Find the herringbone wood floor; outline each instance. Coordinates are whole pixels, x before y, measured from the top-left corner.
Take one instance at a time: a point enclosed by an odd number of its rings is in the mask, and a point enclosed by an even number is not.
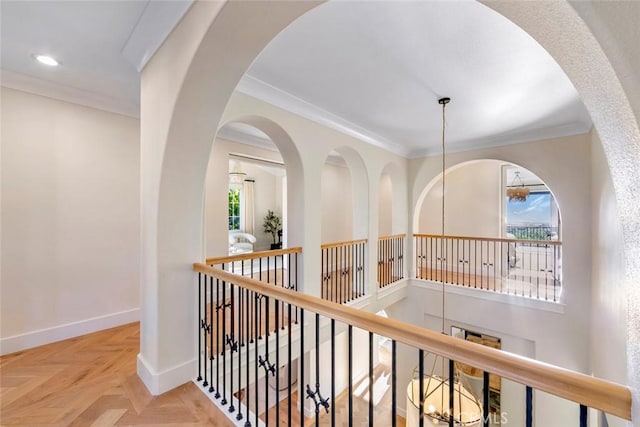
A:
[[[136,373],[136,356],[139,351],[139,325],[136,323],[0,357],[0,425],[5,426],[149,426],[153,425],[172,426],[233,426],[225,417],[191,382],[159,396],[151,396]]]

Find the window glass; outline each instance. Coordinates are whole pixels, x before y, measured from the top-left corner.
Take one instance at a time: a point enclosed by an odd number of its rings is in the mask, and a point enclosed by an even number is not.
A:
[[[533,192],[527,197],[525,201],[519,201],[506,199],[507,232],[514,235],[516,239],[541,240],[546,240],[552,237],[557,231],[556,222],[552,220],[555,203],[551,194],[548,190],[541,192]]]
[[[228,196],[228,230],[240,230],[240,204],[241,194],[240,189],[234,188],[230,188]]]

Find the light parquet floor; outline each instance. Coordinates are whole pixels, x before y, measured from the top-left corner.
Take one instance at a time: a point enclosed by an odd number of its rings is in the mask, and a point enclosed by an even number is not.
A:
[[[5,426],[178,426],[204,426],[225,427],[234,425],[191,382],[159,396],[151,396],[136,373],[136,357],[139,351],[139,324],[135,323],[0,357],[0,425]]]

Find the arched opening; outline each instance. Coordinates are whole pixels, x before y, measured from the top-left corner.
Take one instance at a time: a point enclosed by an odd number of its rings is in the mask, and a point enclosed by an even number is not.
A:
[[[327,244],[352,240],[354,236],[354,196],[352,175],[349,166],[341,155],[337,152],[333,152],[326,158],[322,171],[321,189],[322,203],[322,243]]]
[[[378,240],[377,245],[378,273],[378,287],[384,287],[405,277],[405,263],[404,259],[406,236],[401,230],[405,230],[403,217],[404,211],[401,207],[406,203],[403,197],[403,187],[398,165],[389,162],[383,169],[380,175],[378,191]]]
[[[285,245],[288,234],[287,217],[287,167],[276,143],[264,131],[246,122],[255,123],[255,120],[227,122],[218,133],[212,149],[207,172],[205,194],[205,219],[206,257],[230,255],[276,249]],[[265,232],[264,223],[268,216],[274,230]],[[228,241],[223,237],[228,234]]]
[[[322,204],[322,239],[321,254],[322,282],[321,297],[334,302],[344,303],[362,296],[366,293],[368,288],[366,280],[367,274],[366,264],[368,224],[368,181],[365,166],[359,154],[350,147],[340,147],[329,153],[323,165],[321,182]]]
[[[143,102],[142,149],[144,169],[142,175],[142,213],[148,220],[142,227],[142,292],[143,296],[140,374],[155,393],[190,379],[196,333],[184,334],[195,321],[195,315],[190,311],[195,293],[184,290],[184,284],[195,281],[187,266],[202,256],[200,220],[206,157],[222,111],[241,75],[262,48],[291,21],[317,4],[313,3],[264,4],[232,2],[224,4],[196,4],[143,73]],[[599,132],[611,167],[625,238],[625,255],[629,262],[625,283],[634,283],[640,275],[632,262],[638,250],[638,204],[633,190],[640,181],[637,152],[640,136],[637,125],[615,72],[595,39],[568,3],[557,2],[531,14],[531,3],[490,4],[530,33],[552,54],[568,74],[581,94]],[[630,335],[629,366],[638,366],[637,337]],[[640,331],[637,317],[630,316],[627,331]],[[562,32],[571,27],[577,32],[576,37],[566,37]],[[630,294],[631,301],[638,301],[638,292]],[[230,52],[227,46],[231,43],[239,47]],[[170,320],[161,313],[175,313]],[[580,55],[567,55],[566,52],[584,52]],[[631,375],[631,382],[637,385],[637,379]],[[184,173],[185,165],[189,165],[189,173]],[[247,34],[247,25],[254,30]],[[245,23],[240,29],[236,22]],[[623,118],[621,122],[610,117]]]
[[[551,189],[539,176],[524,167],[511,163],[498,160],[475,160],[461,163],[446,169],[445,234],[494,238],[508,237],[532,240],[561,240],[561,222],[560,209]],[[416,207],[415,228],[419,233],[430,234],[437,234],[442,232],[441,206],[442,194],[442,180],[440,174],[423,189]],[[507,193],[510,188],[521,188],[528,190],[524,200],[510,199]]]
[[[415,208],[416,250],[416,278],[444,282],[452,284],[559,303],[562,292],[562,255],[560,210],[552,191],[538,176],[524,167],[498,160],[475,160],[460,163],[447,169],[445,193],[442,193],[442,174],[438,174],[424,189]],[[442,205],[444,199],[444,219]]]

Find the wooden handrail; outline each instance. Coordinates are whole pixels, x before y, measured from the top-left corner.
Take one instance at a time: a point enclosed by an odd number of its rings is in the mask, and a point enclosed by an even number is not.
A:
[[[380,241],[392,239],[397,238],[405,238],[407,234],[403,233],[402,234],[388,235],[383,236],[379,236],[378,239]]]
[[[205,262],[208,265],[212,265],[247,260],[256,259],[266,257],[271,257],[294,253],[302,253],[302,247],[293,247],[284,249],[264,251],[244,253],[236,255],[217,257],[207,258]]]
[[[348,246],[363,243],[367,243],[368,239],[361,239],[359,240],[353,240],[337,242],[330,243],[324,244],[321,245],[321,249],[326,249],[344,246]]]
[[[459,240],[465,240],[484,241],[495,242],[518,243],[534,244],[547,245],[555,245],[559,246],[562,245],[562,241],[552,240],[532,240],[518,239],[496,238],[474,237],[445,235],[444,238],[446,239]],[[424,234],[419,234],[417,233],[412,236],[423,238],[442,238],[442,235]]]
[[[267,285],[249,277],[236,275],[201,264],[194,264],[193,270],[234,284],[277,300],[354,326],[442,356],[504,377],[515,382],[609,413],[631,421],[631,393],[628,387],[534,360],[442,334],[390,318],[384,318],[374,314],[279,287]]]

